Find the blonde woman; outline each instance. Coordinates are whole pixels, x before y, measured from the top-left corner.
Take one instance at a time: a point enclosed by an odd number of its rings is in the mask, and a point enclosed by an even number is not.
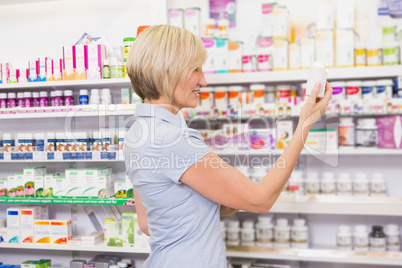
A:
[[[220,233],[220,216],[230,215],[238,210],[243,210],[255,213],[267,213],[275,202],[294,168],[311,126],[325,111],[332,93],[332,88],[327,84],[324,98],[316,103],[319,85],[315,87],[312,94],[301,111],[298,124],[292,140],[278,160],[286,165],[275,165],[257,185],[240,172],[226,163],[206,146],[199,132],[186,126],[185,122],[178,114],[183,107],[197,107],[200,88],[208,85],[201,68],[208,56],[201,39],[184,29],[166,25],[151,26],[140,34],[130,51],[127,63],[127,69],[134,91],[146,102],[137,106],[135,114],[136,120],[126,136],[125,147],[125,156],[126,172],[134,186],[134,199],[140,227],[143,232],[150,236],[151,252],[145,264],[146,268],[172,267],[211,268],[226,268],[225,246]]]

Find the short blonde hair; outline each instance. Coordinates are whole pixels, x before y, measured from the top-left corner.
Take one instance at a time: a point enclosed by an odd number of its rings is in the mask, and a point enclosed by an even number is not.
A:
[[[126,65],[128,75],[135,93],[142,99],[158,99],[162,95],[171,100],[173,92],[177,85],[183,82],[197,68],[201,67],[204,63],[207,57],[207,52],[201,39],[186,29],[168,25],[157,25],[148,28],[139,35],[129,53]]]

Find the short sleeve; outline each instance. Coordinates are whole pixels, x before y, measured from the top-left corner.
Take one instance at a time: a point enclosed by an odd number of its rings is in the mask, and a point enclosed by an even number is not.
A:
[[[159,172],[164,172],[166,177],[174,183],[181,183],[179,180],[184,172],[195,163],[211,151],[211,150],[205,143],[200,133],[194,129],[186,128],[178,140],[177,137],[177,133],[171,133],[166,135],[163,144],[167,147],[162,149],[161,158],[162,156],[161,163],[165,162],[165,168],[159,169]],[[163,167],[163,164],[158,166]]]

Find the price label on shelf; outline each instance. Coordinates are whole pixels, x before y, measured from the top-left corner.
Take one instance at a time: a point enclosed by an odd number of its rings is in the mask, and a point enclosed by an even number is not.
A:
[[[11,153],[9,152],[4,152],[4,160],[8,161],[11,160]]]
[[[63,160],[63,153],[61,152],[54,152],[54,160],[59,161]]]
[[[48,159],[46,157],[46,152],[33,152],[33,160],[36,161],[40,161]]]

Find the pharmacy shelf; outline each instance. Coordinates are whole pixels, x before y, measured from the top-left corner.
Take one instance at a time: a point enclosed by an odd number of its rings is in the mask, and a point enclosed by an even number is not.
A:
[[[402,216],[402,197],[386,197],[364,196],[327,196],[323,195],[305,196],[293,196],[281,195],[270,211],[273,213],[295,213],[318,214],[356,215],[370,215],[393,216]]]
[[[297,261],[320,262],[339,263],[362,264],[374,265],[389,266],[402,266],[402,252],[361,252],[345,251],[321,249],[279,249],[259,247],[231,246],[227,246],[227,251],[226,256],[230,258],[241,258],[265,260],[278,260]]]
[[[24,83],[6,84],[0,85],[0,90],[19,89],[56,89],[54,88],[63,89],[79,89],[86,88],[86,89],[99,87],[103,88],[108,87],[131,87],[131,83],[129,78],[117,78],[113,79],[109,79],[89,80],[80,80],[62,81],[58,81],[38,82]]]
[[[68,251],[79,251],[84,252],[82,251],[93,252],[112,252],[121,253],[144,254],[149,254],[150,250],[146,249],[127,248],[123,247],[108,247],[103,245],[99,245],[91,247],[87,246],[67,245],[52,245],[30,244],[24,244],[4,243],[0,243],[0,248],[9,249],[18,249],[41,250],[45,250]]]
[[[299,82],[307,81],[307,70],[295,70],[293,71],[259,72],[249,73],[237,73],[215,74],[206,74],[205,76],[209,85],[234,84],[266,83]],[[129,78],[118,78],[114,79],[88,80],[58,81],[41,82],[14,84],[6,84],[0,85],[0,90],[21,89],[57,89],[70,89],[116,87],[132,87]],[[344,68],[327,68],[328,80],[353,79],[374,79],[395,77],[402,74],[402,65],[396,65],[394,66],[364,67]]]
[[[17,197],[13,198],[7,197],[0,197],[0,203],[15,204],[44,204],[48,205],[53,204],[78,205],[134,205],[134,199],[124,198],[106,198],[102,199],[94,198],[85,198],[87,199],[81,198],[35,198],[21,197],[17,198]]]
[[[241,258],[267,260],[286,260],[301,261],[320,262],[343,263],[364,264],[398,266],[402,265],[402,252],[362,252],[344,251],[320,249],[279,249],[259,247],[227,246],[226,256],[229,258]],[[108,247],[101,245],[90,247],[67,245],[49,245],[27,244],[18,244],[0,243],[0,248],[5,249],[15,249],[64,251],[111,252],[121,253],[142,254],[150,254],[150,249],[142,249],[119,247]]]
[[[402,150],[394,149],[367,148],[366,148],[341,148],[337,150],[328,150],[326,151],[322,150],[302,149],[301,155],[320,157],[323,156],[343,156],[348,155],[357,156],[362,155],[362,156],[385,155],[402,155]],[[260,156],[273,157],[280,156],[285,150],[274,150],[263,148],[265,149],[236,150],[238,149],[226,148],[228,149],[217,150],[213,150],[213,152],[220,156]]]
[[[23,119],[46,118],[62,118],[85,117],[91,117],[114,116],[127,116],[134,115],[136,104],[129,104],[125,105],[119,104],[112,104],[107,107],[101,106],[83,106],[61,107],[32,108],[22,108],[23,110],[19,111],[17,107],[13,113],[0,113],[0,119]]]

